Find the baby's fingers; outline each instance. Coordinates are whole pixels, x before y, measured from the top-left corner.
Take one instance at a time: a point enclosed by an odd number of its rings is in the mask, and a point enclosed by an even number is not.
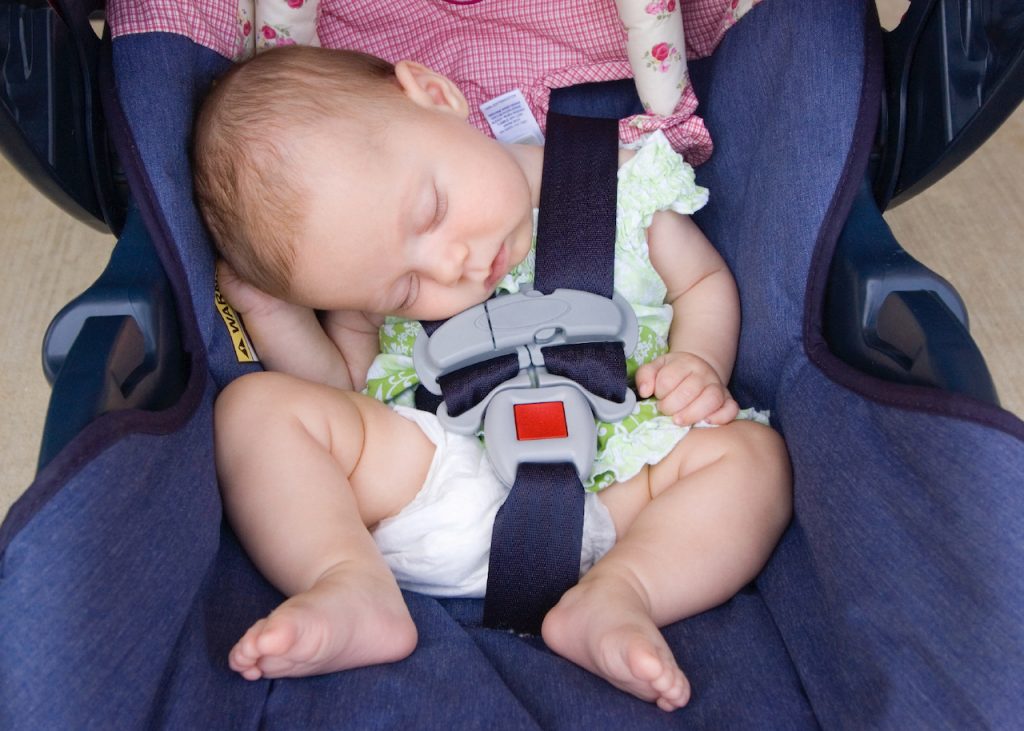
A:
[[[655,391],[659,399],[657,404],[659,411],[663,414],[675,417],[689,407],[701,394],[704,389],[704,381],[693,375],[680,379],[671,385],[670,389],[662,389],[661,377]],[[677,420],[676,423],[684,423]]]
[[[257,307],[269,297],[243,280],[226,260],[219,259],[216,266],[217,278],[217,286],[221,294],[236,311],[243,314]]]
[[[719,422],[729,413],[730,408],[728,404],[732,400],[725,388],[719,384],[709,384],[694,398],[674,415],[673,420],[676,424],[685,425],[692,425],[707,420],[713,423],[726,423],[727,419]]]
[[[735,419],[739,413],[739,405],[733,398],[727,397],[722,407],[715,412],[704,418],[710,424],[721,425],[729,423]]]
[[[660,356],[654,360],[639,367],[635,374],[634,381],[639,398],[648,398],[654,395],[659,372],[666,361],[665,356]]]
[[[272,311],[285,307],[291,308],[293,306],[261,290],[241,278],[233,268],[222,258],[217,264],[217,286],[222,296],[238,314],[247,315],[263,316]]]

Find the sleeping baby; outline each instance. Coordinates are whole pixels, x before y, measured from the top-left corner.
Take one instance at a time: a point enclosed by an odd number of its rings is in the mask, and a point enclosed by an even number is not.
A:
[[[220,291],[243,318],[266,370],[236,378],[217,398],[215,422],[217,468],[227,517],[255,565],[289,599],[246,631],[230,653],[229,665],[247,679],[321,674],[403,659],[415,648],[418,634],[399,587],[435,596],[480,597],[486,592],[491,525],[510,487],[497,476],[479,439],[446,431],[434,413],[407,408],[401,400],[415,384],[411,348],[420,320],[446,319],[501,292],[514,293],[533,281],[534,222],[540,196],[543,146],[499,143],[468,124],[469,105],[457,84],[417,61],[390,62],[355,52],[295,46],[260,54],[217,81],[196,122],[194,158],[197,201],[221,256]],[[739,294],[726,264],[688,215],[704,205],[707,193],[659,131],[619,155],[614,282],[641,322],[634,381],[641,401],[626,420],[598,428],[600,447],[585,489],[580,579],[546,615],[540,632],[548,648],[627,692],[669,711],[687,704],[691,688],[659,628],[723,603],[759,572],[790,518],[791,494],[788,458],[781,438],[750,410],[741,411],[728,389],[739,333]]]

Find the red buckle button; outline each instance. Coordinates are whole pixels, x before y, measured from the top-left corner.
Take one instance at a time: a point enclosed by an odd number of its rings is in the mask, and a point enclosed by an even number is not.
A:
[[[518,404],[513,406],[517,437],[518,440],[530,440],[564,438],[568,437],[567,427],[564,406],[561,401]]]

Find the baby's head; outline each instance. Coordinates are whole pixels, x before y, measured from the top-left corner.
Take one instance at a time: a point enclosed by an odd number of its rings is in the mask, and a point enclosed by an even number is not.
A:
[[[466,100],[451,80],[409,60],[394,65],[361,53],[295,46],[269,51],[235,67],[216,83],[197,117],[193,160],[197,202],[218,248],[242,279],[276,297],[319,309],[349,309],[423,317],[446,317],[488,297],[496,279],[528,254],[532,225],[530,188],[516,154],[468,125]]]
[[[308,215],[309,188],[296,158],[305,140],[331,125],[331,129],[359,134],[362,120],[370,119],[375,106],[385,106],[389,98],[401,96],[391,63],[357,52],[326,52],[316,48],[293,46],[263,54],[232,68],[217,82],[204,102],[196,121],[193,160],[196,194],[201,212],[220,252],[246,281],[278,297],[286,296],[300,223]]]

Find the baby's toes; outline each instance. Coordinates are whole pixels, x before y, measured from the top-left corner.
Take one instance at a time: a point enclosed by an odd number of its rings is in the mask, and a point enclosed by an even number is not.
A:
[[[675,664],[673,660],[667,664],[656,646],[645,637],[639,636],[627,647],[626,656],[627,664],[633,677],[649,685],[656,690],[660,690],[654,683],[665,676]]]
[[[235,669],[243,678],[250,681],[255,681],[260,679],[264,676],[262,670],[257,665],[253,665],[245,669]]]
[[[257,640],[261,632],[266,620],[262,619],[253,625],[234,646],[229,654],[229,667],[238,672],[243,672],[255,666],[261,654],[257,647]]]
[[[674,663],[669,663],[662,660],[663,664],[663,671],[657,676],[650,680],[651,687],[659,694],[663,695],[669,692],[679,685],[679,673]]]
[[[668,652],[652,648],[652,652],[647,657],[645,662],[638,662],[634,667],[638,678],[643,678],[648,682],[658,705],[662,710],[671,711],[678,709],[687,703],[689,699],[689,685],[685,676],[679,668],[674,659]],[[656,666],[658,670],[654,672]]]
[[[664,710],[671,711],[685,706],[689,700],[690,694],[690,689],[689,684],[682,671],[675,667],[668,677],[668,687],[660,691],[660,697],[657,704]]]
[[[270,678],[277,678],[289,676],[298,664],[295,660],[288,656],[265,656],[259,660],[259,668],[263,677]]]
[[[297,641],[299,632],[295,624],[286,613],[278,610],[264,621],[255,639],[254,646],[260,657],[279,656],[292,652]]]
[[[660,675],[651,680],[651,685],[654,690],[663,695],[670,691],[676,683],[676,678],[671,667],[667,667]]]

